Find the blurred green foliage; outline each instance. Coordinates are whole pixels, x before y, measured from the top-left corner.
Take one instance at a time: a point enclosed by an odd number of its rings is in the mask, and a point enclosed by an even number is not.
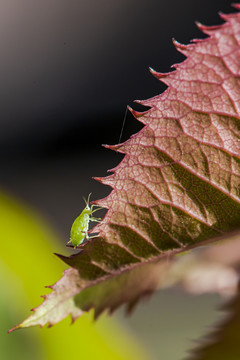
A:
[[[59,278],[66,267],[52,252],[58,252],[63,253],[64,251],[53,232],[42,219],[26,206],[0,193],[0,239],[1,243],[0,262],[0,283],[1,288],[0,307],[1,326],[0,349],[0,358],[5,360],[12,359],[24,360],[33,359],[37,360],[70,359],[103,359],[130,360],[135,359],[142,360],[151,358],[145,349],[126,330],[109,317],[103,316],[94,324],[93,320],[93,313],[86,313],[76,323],[70,326],[70,317],[51,328],[31,328],[7,334],[9,329],[31,314],[28,309],[41,303],[39,294],[45,294],[51,290],[42,287],[52,284]]]

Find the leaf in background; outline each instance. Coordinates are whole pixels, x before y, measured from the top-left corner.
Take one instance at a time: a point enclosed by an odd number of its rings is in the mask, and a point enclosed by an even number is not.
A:
[[[187,358],[190,360],[227,360],[238,360],[240,351],[239,352],[240,328],[240,293],[239,291],[234,300],[231,300],[224,308],[224,319],[220,323],[215,325],[215,327],[212,332],[206,338],[201,340],[201,346],[199,343],[196,349],[192,351],[190,356]]]
[[[12,324],[26,315],[25,308],[37,301],[39,290],[48,279],[54,280],[64,270],[64,264],[53,256],[52,252],[54,248],[60,251],[62,248],[55,234],[44,220],[35,211],[16,199],[11,197],[0,189],[0,282],[1,291],[0,302],[0,359],[7,360],[13,359],[22,360],[51,360],[56,359],[61,360],[72,359],[70,360],[89,359],[119,360],[150,359],[150,354],[141,343],[137,342],[135,337],[116,321],[103,315],[97,325],[92,320],[92,313],[84,313],[77,325],[69,327],[69,318],[51,329],[40,329],[36,328],[25,332],[16,332],[9,336],[6,332]],[[80,356],[73,344],[80,344],[81,352]]]
[[[151,69],[152,74],[169,86],[163,94],[145,101],[137,101],[151,109],[142,113],[131,110],[134,116],[145,125],[141,131],[122,144],[107,147],[126,155],[120,164],[112,170],[113,174],[105,178],[97,178],[102,184],[110,185],[113,189],[109,196],[95,203],[108,209],[105,219],[94,228],[94,232],[98,231],[100,236],[86,243],[77,255],[66,257],[59,255],[72,268],[66,271],[62,279],[52,287],[53,292],[46,296],[44,303],[36,309],[30,317],[16,328],[48,323],[52,325],[69,314],[75,319],[84,311],[94,307],[96,316],[106,309],[112,311],[125,302],[130,310],[141,296],[150,293],[164,281],[172,255],[239,228],[240,218],[240,122],[240,88],[239,84],[240,66],[240,14],[221,15],[227,22],[220,26],[207,27],[199,25],[200,29],[210,37],[203,40],[195,40],[189,45],[181,45],[175,41],[176,48],[187,57],[185,61],[175,66],[175,71],[165,74],[158,73]]]

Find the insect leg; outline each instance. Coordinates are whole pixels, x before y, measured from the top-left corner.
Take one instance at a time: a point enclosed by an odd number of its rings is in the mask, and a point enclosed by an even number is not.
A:
[[[91,217],[93,218],[89,218],[89,221],[98,222],[100,223],[102,220],[101,218],[97,218]]]
[[[106,209],[103,207],[99,207],[101,206],[95,205],[94,204],[92,205],[91,206],[91,214],[92,214],[97,211],[102,209]],[[93,210],[93,208],[94,206],[97,207],[97,208]]]
[[[85,234],[86,238],[87,236],[87,232],[85,231],[81,231],[81,233]],[[68,244],[72,242],[71,238],[67,243]]]
[[[98,234],[97,235],[89,236],[88,239],[92,239],[93,238],[101,236]]]
[[[88,239],[88,232],[86,231],[81,231],[81,233],[85,235],[86,239]],[[81,243],[85,240],[83,239]]]

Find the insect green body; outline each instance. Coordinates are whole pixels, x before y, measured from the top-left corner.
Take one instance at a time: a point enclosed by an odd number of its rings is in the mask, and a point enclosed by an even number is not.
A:
[[[87,202],[84,198],[84,200],[86,204],[86,206],[79,216],[77,217],[72,226],[71,230],[70,239],[69,243],[72,242],[73,246],[76,247],[84,242],[85,237],[88,241],[91,237],[88,236],[89,221],[98,222],[100,222],[101,219],[93,217],[92,218],[92,214],[96,211],[101,209],[101,207],[96,208],[98,209],[93,209],[93,207],[97,205],[95,205],[89,206],[89,199],[91,194],[89,194]]]

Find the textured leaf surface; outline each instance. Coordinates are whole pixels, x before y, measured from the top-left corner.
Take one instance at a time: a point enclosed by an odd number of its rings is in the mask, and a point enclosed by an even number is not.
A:
[[[195,40],[187,46],[175,42],[176,48],[186,56],[186,60],[175,66],[175,71],[165,74],[158,73],[151,69],[152,74],[169,86],[163,94],[138,103],[151,107],[148,111],[141,113],[131,110],[134,116],[145,125],[141,131],[122,144],[107,147],[126,155],[115,169],[111,170],[113,174],[105,178],[97,178],[102,184],[110,185],[113,189],[109,196],[95,203],[109,209],[103,221],[95,227],[94,232],[98,231],[100,236],[85,244],[77,255],[69,257],[59,256],[72,268],[66,271],[64,277],[53,286],[53,292],[46,297],[45,301],[20,327],[48,323],[53,324],[69,314],[75,319],[85,310],[94,307],[97,316],[105,309],[113,310],[123,303],[128,303],[130,308],[135,304],[140,296],[151,292],[159,286],[167,271],[167,261],[162,264],[161,260],[211,239],[239,228],[240,220],[240,90],[239,78],[240,72],[240,14],[222,15],[226,22],[220,26],[211,27],[199,26],[209,37],[203,40]]]

